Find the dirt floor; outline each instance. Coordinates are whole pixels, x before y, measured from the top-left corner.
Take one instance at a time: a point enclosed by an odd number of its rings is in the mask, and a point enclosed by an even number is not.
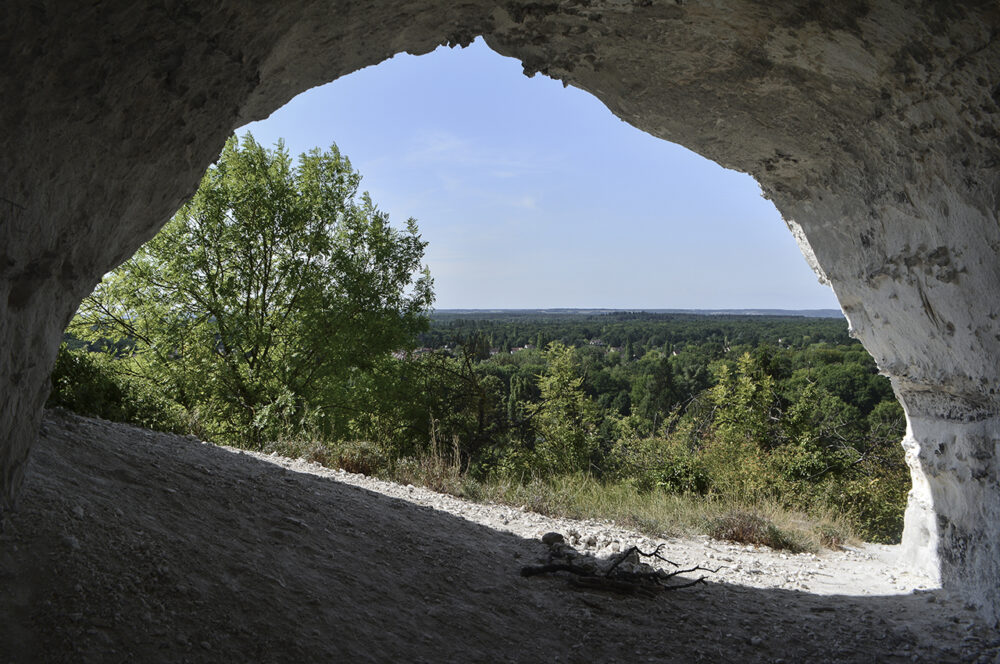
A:
[[[549,519],[510,507],[469,504],[454,498],[332,471],[299,461],[245,454],[199,441],[61,413],[49,413],[33,455],[20,508],[0,538],[0,662],[700,662],[994,662],[1000,653],[998,634],[976,623],[974,614],[938,590],[920,588],[927,580],[892,568],[892,550],[883,546],[811,556],[792,556],[701,539],[653,541],[606,524]],[[564,533],[584,556],[607,556],[634,543],[647,547],[663,543],[666,556],[679,563],[722,567],[706,584],[644,597],[573,587],[563,575],[522,578],[520,568],[545,560],[548,550],[536,536],[551,529]]]

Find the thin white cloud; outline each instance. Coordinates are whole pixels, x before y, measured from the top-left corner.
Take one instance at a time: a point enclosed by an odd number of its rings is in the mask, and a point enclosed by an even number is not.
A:
[[[422,162],[433,161],[453,161],[457,159],[466,160],[473,151],[468,141],[446,131],[433,131],[420,134],[411,139],[409,148],[404,155],[404,160]]]
[[[487,169],[482,172],[489,176],[502,179],[539,175],[552,172],[559,167],[557,155],[543,155],[518,147],[502,149],[483,145],[479,142],[442,130],[435,130],[420,133],[412,137],[401,159],[411,163],[433,164],[446,163],[449,167],[476,168]]]

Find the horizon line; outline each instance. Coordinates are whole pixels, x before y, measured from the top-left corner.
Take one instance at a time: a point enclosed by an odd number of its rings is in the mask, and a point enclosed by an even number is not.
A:
[[[834,314],[838,316],[844,315],[841,309],[826,307],[804,308],[756,307],[716,307],[694,308],[646,307],[605,307],[595,306],[593,307],[458,307],[436,308],[430,309],[431,313],[464,313],[487,312],[549,312],[553,311],[568,312],[576,311],[587,312],[622,312],[655,313],[740,313],[765,312],[794,313],[817,313]]]

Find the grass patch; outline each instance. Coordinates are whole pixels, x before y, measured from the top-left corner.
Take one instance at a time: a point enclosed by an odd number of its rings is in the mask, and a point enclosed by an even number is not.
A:
[[[809,515],[784,509],[773,505],[760,505],[749,507],[741,506],[733,507],[705,523],[706,534],[716,539],[789,551],[793,553],[816,552],[823,548],[836,549],[849,542],[855,543],[859,540],[843,519],[831,514],[821,514]]]
[[[767,546],[773,549],[790,551],[796,553],[809,550],[807,546],[791,533],[779,529],[775,524],[756,513],[742,510],[735,510],[710,521],[708,525],[708,534],[715,539],[759,546]]]
[[[553,517],[610,521],[620,526],[634,529],[650,537],[686,537],[705,535],[718,539],[795,552],[816,552],[823,548],[835,548],[858,539],[845,521],[831,513],[809,514],[788,510],[773,504],[747,504],[710,495],[672,493],[660,490],[642,491],[631,481],[602,482],[587,474],[562,475],[546,479],[499,477],[478,481],[464,472],[457,458],[442,453],[403,458],[389,464],[383,450],[369,443],[356,442],[327,444],[311,441],[271,446],[280,453],[397,482],[417,485],[471,500],[509,505]]]
[[[842,519],[831,514],[804,514],[770,504],[746,505],[727,500],[694,494],[678,494],[659,491],[641,492],[628,482],[603,483],[585,474],[553,478],[544,482],[538,479],[522,482],[505,479],[482,483],[479,487],[479,499],[516,506],[553,517],[605,520],[639,531],[651,537],[687,537],[700,535],[794,552],[816,552],[823,548],[838,548],[841,544],[858,541],[850,527]]]

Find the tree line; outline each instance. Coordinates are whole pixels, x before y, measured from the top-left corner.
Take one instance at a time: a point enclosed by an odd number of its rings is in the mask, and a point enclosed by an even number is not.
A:
[[[158,236],[103,281],[79,309],[54,372],[52,405],[241,446],[305,454],[331,465],[392,476],[431,469],[445,457],[450,471],[480,481],[539,481],[580,475],[646,492],[682,493],[754,504],[767,501],[806,511],[839,510],[868,540],[891,541],[899,537],[908,479],[900,445],[904,419],[889,384],[860,345],[849,337],[845,320],[619,312],[597,315],[521,313],[429,315],[433,283],[423,263],[424,244],[413,219],[397,230],[366,194],[359,194],[360,176],[335,146],[292,159],[281,144],[269,150],[248,137],[230,141],[197,192]]]
[[[384,384],[419,386],[414,390],[375,400],[388,408],[377,417],[397,432],[388,454],[410,456],[428,452],[420,446],[432,438],[453,441],[468,472],[477,477],[501,476],[523,478],[585,472],[608,481],[633,483],[637,491],[662,491],[731,497],[748,504],[769,500],[804,511],[830,509],[846,513],[859,532],[871,540],[892,541],[899,537],[909,480],[900,443],[905,428],[903,414],[887,379],[879,375],[870,354],[848,337],[845,320],[734,318],[721,322],[710,317],[659,318],[633,347],[570,343],[558,338],[545,345],[498,353],[484,330],[516,324],[522,339],[552,332],[552,323],[539,316],[536,330],[526,317],[516,323],[488,321],[466,337],[446,323],[432,322],[432,332],[440,333],[440,348],[398,360],[383,370],[401,372]],[[719,339],[719,323],[753,340],[769,336],[777,343],[727,343]],[[601,324],[601,320],[558,323],[568,330]],[[381,434],[373,429],[358,433],[375,441]],[[671,338],[661,346],[652,346],[648,338]]]

